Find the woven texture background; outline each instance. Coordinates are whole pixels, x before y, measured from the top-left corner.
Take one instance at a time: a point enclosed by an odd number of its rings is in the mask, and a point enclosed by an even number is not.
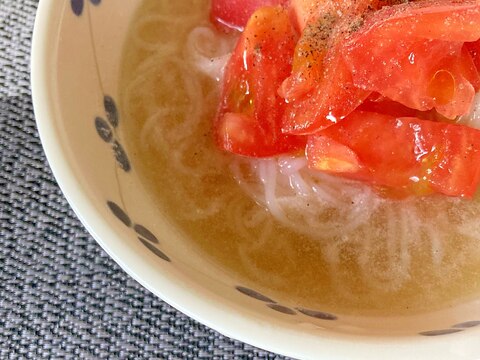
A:
[[[227,338],[197,323],[158,299],[125,274],[107,255],[87,233],[75,216],[57,186],[46,161],[35,125],[29,83],[29,69],[31,36],[38,0],[0,0],[0,359],[17,358],[65,358],[80,359],[113,358],[208,359],[276,359],[280,357]]]

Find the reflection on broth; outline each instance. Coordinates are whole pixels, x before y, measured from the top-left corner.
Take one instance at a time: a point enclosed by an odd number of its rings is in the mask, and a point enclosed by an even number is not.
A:
[[[287,299],[304,307],[319,308],[338,313],[404,314],[444,307],[478,294],[480,288],[480,231],[477,222],[480,211],[479,199],[467,201],[439,196],[398,201],[381,199],[366,185],[309,171],[304,160],[286,156],[274,159],[251,160],[221,153],[212,142],[211,125],[218,101],[221,71],[235,42],[234,37],[218,33],[208,22],[208,2],[204,0],[187,1],[145,0],[132,25],[124,54],[121,84],[124,134],[132,160],[144,183],[161,208],[168,208],[168,213],[207,257],[215,260],[242,282],[280,299]]]

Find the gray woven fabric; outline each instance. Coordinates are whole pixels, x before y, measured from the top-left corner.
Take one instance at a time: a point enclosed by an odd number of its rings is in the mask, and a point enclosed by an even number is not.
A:
[[[0,358],[73,358],[77,359],[106,358],[214,359],[271,359],[280,357],[227,338],[195,322],[158,299],[125,274],[103,251],[84,229],[69,207],[56,184],[45,159],[35,125],[29,86],[29,57],[31,37],[37,0],[0,0]]]

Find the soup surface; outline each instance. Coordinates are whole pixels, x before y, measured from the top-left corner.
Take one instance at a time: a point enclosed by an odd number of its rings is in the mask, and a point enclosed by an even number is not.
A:
[[[200,251],[238,278],[238,283],[294,305],[346,314],[406,314],[441,308],[480,294],[480,198],[472,201],[436,196],[398,201],[384,199],[376,195],[368,186],[309,172],[302,160],[289,157],[263,160],[251,160],[221,153],[212,142],[211,125],[219,97],[221,70],[235,44],[235,36],[218,33],[208,21],[208,0],[144,0],[132,24],[123,59],[121,81],[121,106],[124,119],[123,135],[134,166],[159,207],[164,208]]]

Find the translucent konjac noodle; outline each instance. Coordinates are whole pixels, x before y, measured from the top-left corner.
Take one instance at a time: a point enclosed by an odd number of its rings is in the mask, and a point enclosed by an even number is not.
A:
[[[122,110],[125,121],[124,136],[135,167],[160,208],[168,208],[168,213],[203,252],[243,282],[293,302],[342,312],[403,313],[442,307],[480,293],[480,253],[479,200],[468,201],[440,196],[394,200],[382,199],[367,185],[309,170],[303,157],[284,156],[268,159],[251,159],[222,153],[214,145],[211,132],[211,123],[217,106],[223,69],[235,44],[235,36],[218,32],[208,21],[208,2],[204,0],[191,1],[145,0],[132,25],[124,56],[121,82]],[[461,121],[479,122],[477,115]]]

